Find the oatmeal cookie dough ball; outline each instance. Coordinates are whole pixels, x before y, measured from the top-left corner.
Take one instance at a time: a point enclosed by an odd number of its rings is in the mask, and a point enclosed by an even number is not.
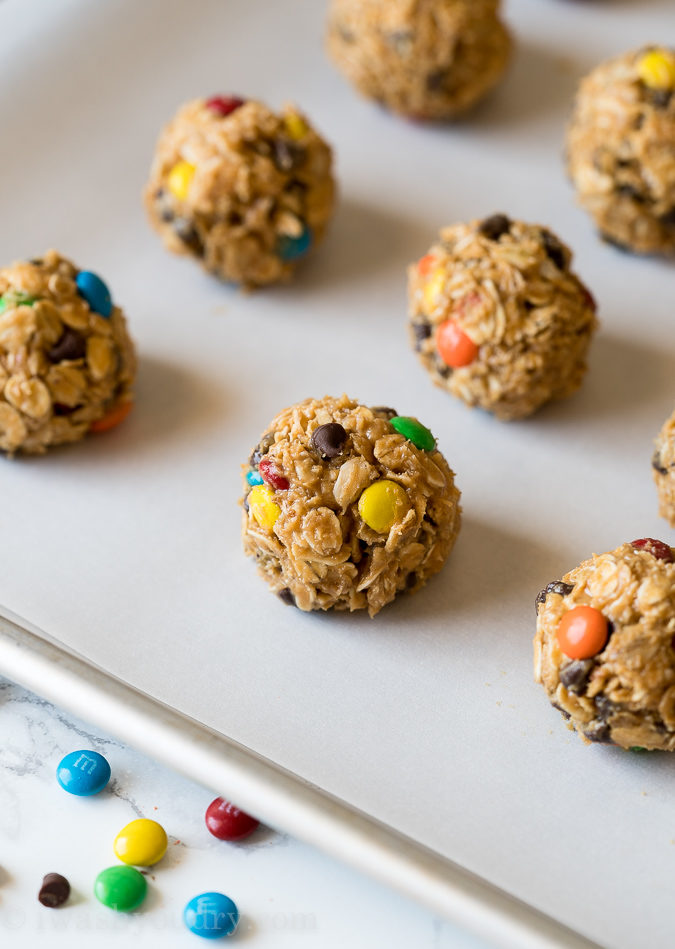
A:
[[[578,389],[586,370],[586,354],[596,323],[594,298],[571,269],[572,252],[546,228],[508,219],[499,213],[484,220],[445,228],[428,253],[409,270],[410,339],[433,382],[473,407],[483,408],[504,421],[528,416],[548,401],[568,396]]]
[[[581,205],[590,213],[603,238],[624,248],[641,253],[675,254],[675,50],[651,47],[638,50],[601,64],[583,80],[580,86],[567,138],[568,168]]]
[[[584,739],[593,742],[612,743],[627,749],[675,749],[675,573],[672,548],[660,541],[645,537],[588,560],[541,591],[536,598],[537,628],[534,644],[535,679],[543,685],[551,701]]]
[[[343,395],[339,398],[308,399],[278,414],[252,453],[244,473],[245,495],[242,532],[245,553],[256,558],[259,571],[280,598],[304,610],[367,610],[372,617],[401,591],[415,592],[441,568],[456,539],[460,524],[459,490],[455,487],[453,474],[429,430],[414,418],[397,415],[393,409],[365,407]]]
[[[18,452],[41,453],[52,446],[79,440],[89,432],[102,432],[121,422],[132,408],[132,387],[136,366],[135,355],[122,310],[112,302],[107,286],[96,274],[76,267],[51,249],[40,259],[18,262],[0,271],[0,449],[11,454]]]
[[[299,111],[287,105],[279,115],[257,101],[218,96],[189,102],[182,107],[160,134],[144,199],[150,221],[169,250],[197,258],[205,269],[226,281],[252,288],[288,279],[298,263],[321,240],[333,209],[335,189],[330,148]]]
[[[511,45],[509,34],[498,16],[499,0],[333,0],[328,19],[327,42],[328,52],[338,67],[363,95],[378,101],[393,111],[413,118],[432,119],[450,118],[470,108],[498,82],[508,62]]]
[[[655,449],[652,459],[652,472],[657,491],[659,506],[659,514],[668,521],[671,527],[675,527],[675,409],[662,426],[655,443]]]

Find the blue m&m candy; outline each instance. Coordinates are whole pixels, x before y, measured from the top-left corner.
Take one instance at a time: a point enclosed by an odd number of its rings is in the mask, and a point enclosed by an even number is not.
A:
[[[77,274],[76,281],[77,288],[79,293],[88,304],[91,310],[106,318],[110,317],[113,307],[111,296],[107,286],[101,278],[93,272],[85,271],[81,271]]]
[[[277,241],[276,250],[279,257],[286,262],[290,262],[298,259],[305,255],[310,249],[312,242],[312,231],[306,226],[299,236],[293,237],[286,235],[281,235]]]
[[[247,473],[246,478],[247,481],[250,486],[263,485],[263,479],[259,472],[255,470],[252,470]]]
[[[99,753],[87,750],[79,750],[67,754],[60,762],[57,768],[57,779],[62,788],[72,794],[79,796],[88,796],[96,794],[103,790],[110,780],[111,770],[108,761]]]
[[[208,939],[218,939],[229,935],[234,932],[239,921],[239,914],[236,904],[224,894],[216,892],[206,892],[192,898],[185,907],[183,917],[187,928],[195,934]]]

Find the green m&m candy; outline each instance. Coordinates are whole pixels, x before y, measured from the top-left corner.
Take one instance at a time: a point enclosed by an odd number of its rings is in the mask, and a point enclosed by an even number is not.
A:
[[[94,884],[94,893],[96,897],[103,905],[120,912],[129,912],[137,908],[144,900],[147,890],[147,883],[145,877],[133,867],[125,865],[116,865],[99,872]]]
[[[416,419],[409,417],[396,416],[389,420],[395,430],[417,447],[425,451],[433,451],[436,446],[436,441],[430,430],[423,425]]]

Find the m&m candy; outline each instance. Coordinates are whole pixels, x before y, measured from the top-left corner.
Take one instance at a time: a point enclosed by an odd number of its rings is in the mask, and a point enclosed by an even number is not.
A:
[[[195,173],[195,166],[184,160],[180,160],[173,166],[168,175],[167,182],[167,186],[172,195],[179,200],[183,201],[187,198],[190,186]]]
[[[387,533],[396,521],[401,519],[409,507],[406,492],[399,484],[387,479],[382,479],[367,487],[361,494],[358,504],[358,511],[362,519],[370,528],[379,533]]]
[[[125,863],[140,866],[150,866],[160,861],[166,852],[168,844],[167,834],[162,826],[154,820],[141,818],[132,821],[123,827],[117,835],[114,841],[113,848],[116,856]]]
[[[281,513],[281,509],[278,504],[274,501],[274,491],[267,485],[262,484],[254,486],[247,498],[250,513],[259,525],[261,527],[266,530],[271,531]]]
[[[221,96],[217,95],[210,98],[205,102],[205,106],[222,117],[226,117],[246,103],[245,100],[239,97],[233,96]]]
[[[105,282],[95,273],[88,271],[81,271],[77,274],[76,283],[78,293],[88,304],[91,310],[106,318],[110,317],[113,307],[111,295]]]
[[[310,249],[312,242],[312,233],[309,227],[305,226],[299,236],[281,235],[277,238],[276,250],[279,257],[286,262],[297,260],[306,254]]]
[[[183,915],[185,924],[190,931],[204,938],[211,939],[217,939],[229,935],[235,931],[239,921],[239,912],[235,903],[224,894],[217,892],[206,892],[192,898],[185,907]]]
[[[433,451],[436,446],[436,440],[430,430],[423,425],[415,418],[396,416],[389,421],[392,427],[414,445],[419,448],[426,451]]]
[[[665,92],[675,90],[675,55],[668,49],[661,48],[651,50],[644,54],[639,61],[637,66],[640,79],[648,88]]]
[[[131,866],[117,865],[101,871],[96,878],[94,885],[94,893],[96,897],[103,905],[120,912],[130,912],[139,906],[145,898],[147,891],[147,883],[145,877],[137,870]]]
[[[246,479],[248,484],[253,487],[254,486],[263,484],[263,479],[259,472],[254,470],[250,470],[246,475]]]
[[[441,359],[450,367],[455,369],[464,367],[472,363],[478,355],[478,346],[463,331],[454,320],[445,320],[438,328],[436,334],[436,346]]]
[[[599,610],[589,606],[582,605],[574,608],[564,615],[558,627],[557,634],[558,643],[562,652],[571,659],[585,659],[590,658],[601,652],[607,642],[609,631],[607,619]]]
[[[207,828],[211,834],[221,840],[238,841],[252,834],[259,826],[259,821],[234,806],[234,805],[220,797],[212,801],[205,813],[205,821]]]
[[[105,788],[109,781],[111,774],[110,766],[107,760],[100,754],[94,751],[84,750],[79,750],[67,754],[60,762],[57,768],[57,779],[62,788],[72,794],[79,796],[88,796],[96,794]]]

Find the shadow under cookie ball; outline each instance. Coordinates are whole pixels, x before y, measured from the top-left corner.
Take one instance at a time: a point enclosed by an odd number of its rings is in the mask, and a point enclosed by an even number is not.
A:
[[[499,16],[499,0],[333,0],[329,11],[326,42],[329,54],[337,66],[364,96],[375,100],[395,112],[418,119],[447,119],[466,111],[487,93],[501,78],[510,57],[511,39]]]
[[[675,254],[675,50],[659,47],[644,47],[601,64],[581,82],[567,136],[567,157],[569,173],[576,189],[579,203],[589,212],[602,236],[623,248],[640,253]]]
[[[135,353],[121,309],[113,303],[108,288],[101,278],[90,271],[81,270],[51,249],[42,258],[14,263],[0,272],[0,450],[12,454],[16,452],[41,453],[50,447],[79,440],[89,432],[103,432],[120,423],[132,408],[132,388],[136,367]]]
[[[303,610],[367,610],[372,617],[401,591],[414,592],[441,569],[456,539],[460,525],[459,494],[453,474],[429,430],[414,418],[397,415],[393,408],[368,408],[344,396],[337,398],[309,399],[283,411],[275,418],[252,453],[244,472],[245,493],[242,529],[244,552],[256,559],[260,574],[283,600]]]
[[[144,199],[150,222],[170,251],[194,257],[208,271],[225,281],[251,288],[288,280],[297,265],[321,240],[333,210],[335,192],[331,149],[299,111],[287,105],[278,115],[261,103],[227,95],[191,101],[182,107],[160,134]]]
[[[550,400],[569,396],[579,388],[586,370],[586,352],[597,324],[594,298],[571,269],[572,253],[550,230],[498,215],[442,229],[438,240],[421,260],[409,268],[410,341],[433,382],[470,406],[485,409],[503,421],[526,417]]]
[[[535,680],[543,685],[553,705],[586,741],[615,744],[627,749],[675,750],[675,566],[672,548],[657,539],[642,538],[590,559],[547,586],[536,596],[537,628],[534,644]]]

